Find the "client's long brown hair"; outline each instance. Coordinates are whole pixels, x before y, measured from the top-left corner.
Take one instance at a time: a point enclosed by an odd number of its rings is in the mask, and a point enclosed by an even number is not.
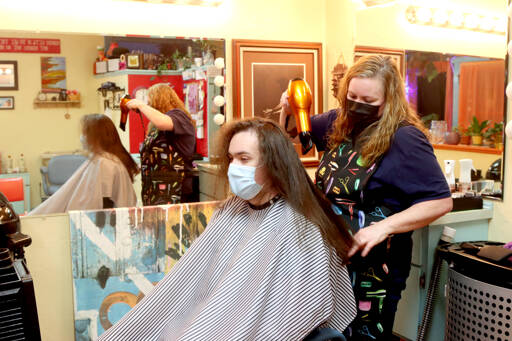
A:
[[[101,154],[103,151],[114,155],[119,158],[128,172],[131,180],[133,183],[134,176],[139,172],[139,168],[131,156],[122,144],[115,126],[110,118],[102,114],[90,114],[82,117],[81,121],[82,127],[82,133],[86,139],[88,148],[89,151],[94,154]]]
[[[229,145],[234,135],[243,131],[252,130],[257,134],[259,142],[259,149],[262,156],[262,162],[266,168],[273,185],[284,199],[297,211],[318,226],[324,239],[337,253],[344,261],[348,260],[347,253],[353,242],[349,229],[345,222],[333,212],[330,203],[312,182],[301,162],[292,144],[284,130],[276,123],[267,119],[255,118],[227,123],[219,132],[217,144],[220,167],[220,174],[227,179],[227,172],[230,162],[228,155]]]

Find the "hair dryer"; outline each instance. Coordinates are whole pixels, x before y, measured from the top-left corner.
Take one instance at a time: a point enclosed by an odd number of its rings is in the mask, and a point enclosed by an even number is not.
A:
[[[311,135],[311,124],[309,112],[312,102],[312,95],[308,84],[301,78],[295,78],[288,83],[288,101],[295,118],[297,129],[299,133],[299,137],[302,147],[302,153],[305,154],[311,149],[313,145]]]
[[[128,108],[127,104],[131,99],[130,95],[127,94],[121,98],[120,105],[121,115],[119,127],[124,131],[125,131],[127,119],[128,119],[128,114],[131,109]],[[138,109],[135,109],[135,111],[140,113]]]

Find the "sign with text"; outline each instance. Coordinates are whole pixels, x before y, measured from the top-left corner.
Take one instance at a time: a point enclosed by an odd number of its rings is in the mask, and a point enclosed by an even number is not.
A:
[[[12,38],[4,38],[0,37],[0,53],[4,52],[11,53],[60,53],[60,39],[46,39]]]

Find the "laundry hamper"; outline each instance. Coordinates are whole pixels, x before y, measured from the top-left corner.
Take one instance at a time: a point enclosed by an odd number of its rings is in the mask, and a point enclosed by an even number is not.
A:
[[[445,341],[459,340],[502,341],[512,341],[512,267],[501,264],[496,264],[475,256],[476,250],[472,252],[462,249],[458,243],[439,247],[440,254],[449,264],[446,292],[446,312]],[[470,242],[479,248],[488,245],[502,245],[502,243],[484,242]]]

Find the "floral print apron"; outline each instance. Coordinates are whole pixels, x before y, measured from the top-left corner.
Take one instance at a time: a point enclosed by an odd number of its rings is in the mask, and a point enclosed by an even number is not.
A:
[[[185,174],[185,162],[183,156],[169,144],[165,131],[160,131],[153,127],[147,135],[140,148],[141,162],[142,188],[142,199],[143,205],[175,204],[181,202],[182,185]]]

